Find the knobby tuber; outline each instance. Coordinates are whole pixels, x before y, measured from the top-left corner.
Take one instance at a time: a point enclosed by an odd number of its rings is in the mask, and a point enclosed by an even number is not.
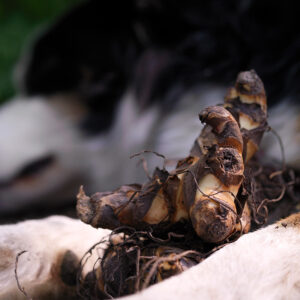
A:
[[[252,71],[239,73],[236,82],[235,87],[230,88],[225,98],[225,107],[231,112],[238,122],[244,139],[244,155],[246,163],[250,160],[258,149],[260,141],[267,128],[267,108],[266,95],[263,83],[253,69]]]
[[[201,157],[194,158],[185,175],[181,177],[176,174],[172,175],[166,171],[157,169],[151,181],[142,186],[136,185],[124,186],[112,193],[97,193],[90,198],[85,195],[82,188],[79,193],[77,209],[81,219],[95,227],[114,229],[120,226],[125,225],[140,229],[145,229],[152,226],[167,228],[171,225],[184,219],[191,220],[196,233],[204,240],[210,242],[218,242],[223,240],[233,231],[236,224],[236,211],[234,202],[243,178],[244,165],[242,155],[243,141],[238,124],[231,114],[223,107],[213,106],[206,109],[202,112],[200,117],[201,121],[207,124],[204,130],[212,137],[214,143],[210,145],[212,139],[203,139],[203,146],[206,150]]]
[[[231,114],[225,108],[216,106],[217,107],[209,107],[200,114],[200,120],[206,124],[200,137],[202,154],[197,162],[187,170],[183,178],[183,193],[184,201],[194,228],[199,237],[208,242],[220,242],[230,235],[234,230],[236,223],[236,209],[234,201],[243,179],[244,165],[242,156],[243,146],[243,141],[238,124]],[[206,145],[211,143],[213,141],[212,145]]]
[[[249,209],[246,204],[240,219],[237,219],[236,198],[244,176],[244,160],[248,161],[257,150],[259,141],[266,127],[266,99],[263,84],[254,71],[239,73],[235,88],[230,89],[226,97],[224,107],[216,106],[206,108],[199,115],[201,122],[206,124],[191,151],[190,157],[178,163],[177,169],[170,173],[165,170],[156,169],[152,179],[144,185],[129,185],[123,186],[113,192],[97,193],[90,197],[86,196],[82,187],[78,195],[77,210],[81,220],[95,227],[114,229],[123,225],[131,226],[137,229],[145,229],[152,227],[161,230],[166,230],[175,223],[184,221],[191,222],[195,231],[202,240],[213,243],[221,242],[237,230],[249,231]]]

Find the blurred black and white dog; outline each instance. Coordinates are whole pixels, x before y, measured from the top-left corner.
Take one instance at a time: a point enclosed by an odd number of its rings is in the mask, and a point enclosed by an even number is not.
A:
[[[227,87],[233,83],[239,71],[255,69],[264,82],[268,97],[270,125],[279,133],[284,143],[288,163],[295,168],[300,168],[300,120],[299,116],[300,60],[299,8],[293,6],[287,1],[230,0],[194,1],[150,0],[102,1],[83,1],[64,15],[46,31],[39,35],[29,47],[16,68],[16,80],[20,95],[0,108],[0,216],[16,213],[34,205],[49,207],[75,202],[75,194],[82,183],[89,193],[115,188],[122,184],[145,180],[142,167],[136,167],[137,161],[128,159],[130,155],[145,149],[154,150],[170,158],[179,158],[187,155],[194,140],[202,128],[197,116],[204,107],[222,102]],[[280,149],[275,139],[269,136],[264,139],[263,152],[271,160],[281,160]],[[161,162],[148,155],[150,167]]]

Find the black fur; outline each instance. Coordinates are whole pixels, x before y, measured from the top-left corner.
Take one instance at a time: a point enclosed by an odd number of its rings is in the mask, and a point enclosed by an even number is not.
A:
[[[108,127],[112,123],[114,111],[121,96],[128,86],[132,86],[136,93],[141,107],[145,107],[154,101],[160,101],[169,108],[186,90],[206,81],[227,84],[231,84],[239,71],[254,68],[264,82],[269,98],[269,103],[273,103],[282,97],[299,94],[300,70],[300,40],[299,21],[300,9],[289,1],[235,0],[187,1],[161,0],[116,0],[104,1],[93,0],[84,2],[73,9],[54,24],[34,45],[32,59],[25,75],[25,87],[28,94],[49,94],[59,91],[74,91],[80,94],[90,109],[90,115],[84,126],[98,132]]]

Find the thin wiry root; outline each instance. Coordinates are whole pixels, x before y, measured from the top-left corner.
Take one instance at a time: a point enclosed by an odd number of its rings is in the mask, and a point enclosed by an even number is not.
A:
[[[14,268],[15,277],[17,285],[18,288],[21,292],[26,298],[28,300],[32,300],[32,298],[26,293],[25,288],[21,286],[18,275],[17,271],[18,265],[18,261],[20,257],[20,256],[27,252],[28,251],[24,250],[20,252],[19,252],[16,257],[15,264],[15,270]]]
[[[107,248],[102,257],[100,257],[96,267],[84,278],[82,276],[82,270],[93,251],[97,251],[97,248],[107,242],[102,241],[93,246],[85,255],[81,261],[81,267],[78,276],[81,279],[77,282],[78,286],[79,296],[83,299],[95,299],[99,297],[106,299],[118,297],[139,291],[154,283],[159,282],[171,276],[182,272],[186,269],[202,261],[207,255],[212,253],[217,250],[213,247],[206,247],[192,238],[182,237],[177,237],[177,234],[170,231],[168,245],[165,245],[165,239],[161,242],[156,239],[150,238],[147,231],[136,231],[135,229],[127,227],[122,227],[112,232],[108,238]],[[196,250],[189,250],[192,245]],[[189,246],[182,248],[185,244]],[[177,246],[181,244],[181,248]]]

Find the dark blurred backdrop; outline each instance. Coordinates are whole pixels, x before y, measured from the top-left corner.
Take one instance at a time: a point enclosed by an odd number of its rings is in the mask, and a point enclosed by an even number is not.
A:
[[[34,0],[1,0],[0,3],[0,104],[14,95],[14,88],[12,80],[13,72],[13,68],[21,52],[29,38],[37,32],[55,20],[56,17],[73,5],[77,4],[81,0],[50,0],[46,1]]]

